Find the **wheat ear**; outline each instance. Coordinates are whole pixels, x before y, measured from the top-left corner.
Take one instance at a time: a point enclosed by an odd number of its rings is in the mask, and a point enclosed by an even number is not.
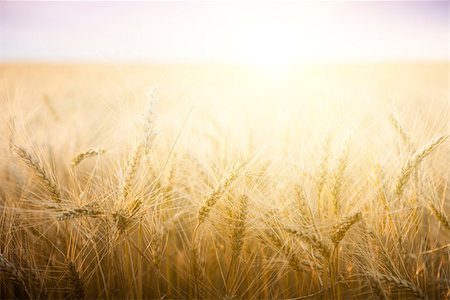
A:
[[[60,221],[78,218],[83,216],[96,217],[102,214],[100,211],[85,207],[79,207],[81,208],[76,208],[71,210],[67,210],[62,213],[56,218]]]
[[[106,150],[102,149],[89,149],[89,150],[82,152],[79,153],[73,158],[71,163],[72,167],[74,167],[81,163],[84,160],[90,157],[100,155],[106,152]]]
[[[395,128],[400,137],[402,141],[408,149],[410,152],[414,147],[412,141],[403,128],[397,118],[391,113],[388,116],[390,124]]]
[[[429,208],[431,211],[441,223],[446,229],[450,231],[450,222],[448,218],[443,210],[437,208],[434,204],[430,204],[429,207]]]
[[[299,238],[308,244],[315,250],[322,254],[324,257],[328,258],[331,256],[332,250],[331,252],[331,247],[328,242],[322,240],[317,236],[315,234],[311,234],[294,228],[284,228],[286,232],[290,233]]]
[[[69,293],[68,298],[77,299],[83,299],[85,295],[85,290],[84,283],[79,272],[77,270],[73,262],[70,261],[66,263],[66,269],[67,273],[66,274],[69,287]]]
[[[239,210],[233,221],[233,228],[231,236],[232,246],[233,257],[236,259],[239,255],[242,248],[245,232],[245,225],[248,213],[248,195],[242,195],[239,199],[240,201]]]
[[[372,289],[374,295],[377,299],[382,300],[388,300],[388,298],[379,280],[376,276],[370,276],[370,285]]]
[[[433,140],[428,144],[424,146],[413,154],[406,162],[402,168],[399,176],[397,180],[395,191],[397,198],[401,197],[404,191],[406,184],[410,177],[412,172],[417,166],[421,162],[440,145],[445,142],[445,140],[450,136],[444,135]]]
[[[1,254],[0,255],[0,271],[1,271],[9,275],[10,279],[11,279],[17,282],[24,284],[24,277],[22,271],[21,271],[12,263]]]
[[[343,178],[344,173],[347,167],[348,161],[348,154],[346,150],[344,149],[340,156],[336,170],[333,172],[332,181],[331,193],[332,197],[333,210],[335,215],[339,215],[340,207],[340,196]]]
[[[154,112],[155,95],[156,91],[156,86],[149,89],[146,95],[148,99],[148,105],[144,115],[144,120],[142,125],[144,134],[143,139],[143,147],[145,154],[149,153],[152,143],[156,136],[155,123],[156,116]]]
[[[30,292],[25,283],[24,276],[24,272],[18,268],[1,254],[0,255],[0,271],[5,273],[8,274],[9,278],[10,279],[21,284],[23,287],[26,293],[30,298],[31,300],[31,296]]]
[[[415,296],[420,299],[427,299],[426,295],[425,295],[421,289],[410,282],[404,279],[395,276],[384,274],[379,273],[375,273],[374,275],[377,279],[381,281],[389,284],[397,288],[398,289],[402,289],[407,290]]]
[[[265,234],[268,238],[270,242],[270,246],[274,247],[276,249],[285,256],[288,261],[289,266],[295,271],[298,272],[311,267],[300,261],[297,255],[290,242],[283,242],[279,236],[272,230],[266,229]],[[261,239],[265,242],[265,241],[262,237]]]
[[[134,179],[138,170],[138,167],[142,157],[142,155],[144,151],[144,145],[140,142],[135,149],[135,150],[131,159],[128,164],[125,180],[122,190],[123,198],[126,199],[130,193]]]
[[[325,185],[326,181],[327,180],[330,154],[330,148],[331,140],[329,135],[326,135],[324,143],[322,147],[322,159],[319,165],[319,167],[316,186],[317,186],[317,199],[319,207],[318,208],[319,213],[320,211],[320,202],[322,191]]]
[[[237,173],[234,169],[231,174],[227,177],[225,181],[214,189],[205,199],[203,204],[200,208],[198,212],[198,222],[197,227],[201,225],[206,219],[209,215],[211,210],[220,198],[231,184],[237,177]]]
[[[311,210],[310,207],[306,201],[306,196],[305,198],[304,190],[300,187],[302,186],[297,185],[295,188],[296,198],[296,202],[299,210],[301,214],[305,219],[308,223],[312,223],[313,219],[313,215]]]
[[[155,268],[159,269],[161,260],[161,256],[163,252],[163,238],[164,228],[159,226],[155,224],[154,226],[155,226],[153,230],[152,229],[152,234],[149,245],[151,251],[149,252],[151,253],[150,257],[152,262],[155,267]]]
[[[56,202],[61,202],[61,195],[59,190],[57,186],[49,176],[39,162],[34,158],[24,149],[20,147],[13,143],[12,148],[13,150],[25,163],[35,174],[47,188],[48,192],[49,192],[52,199]]]
[[[339,243],[344,237],[347,232],[351,227],[362,219],[361,211],[356,213],[346,218],[334,226],[333,227],[332,232],[330,237],[333,243],[335,244],[339,244]]]
[[[140,210],[142,203],[142,202],[139,197],[136,197],[135,199],[128,204],[128,206],[124,207],[121,208],[112,214],[112,216],[119,233],[120,234],[124,233],[126,230],[130,225]]]

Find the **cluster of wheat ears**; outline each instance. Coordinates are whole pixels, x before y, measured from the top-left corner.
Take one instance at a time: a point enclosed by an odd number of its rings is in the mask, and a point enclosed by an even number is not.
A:
[[[445,211],[449,208],[447,190],[449,161],[438,160],[437,154],[448,156],[448,134],[435,135],[421,146],[392,114],[386,120],[398,140],[397,164],[385,165],[372,161],[353,161],[351,149],[343,143],[343,149],[334,153],[332,144],[339,144],[330,134],[323,137],[319,159],[311,164],[316,167],[286,175],[269,160],[240,156],[219,167],[204,167],[209,163],[193,157],[179,148],[160,149],[163,138],[157,128],[158,117],[151,104],[136,128],[137,137],[132,139],[128,152],[118,154],[108,147],[85,149],[72,156],[62,153],[50,159],[40,147],[16,133],[17,121],[12,117],[5,130],[2,169],[0,192],[1,225],[0,260],[1,298],[81,298],[274,299],[440,299],[450,296],[450,220]],[[361,167],[365,169],[359,186],[351,185]],[[394,144],[387,152],[396,153]],[[284,178],[294,178],[283,184]]]

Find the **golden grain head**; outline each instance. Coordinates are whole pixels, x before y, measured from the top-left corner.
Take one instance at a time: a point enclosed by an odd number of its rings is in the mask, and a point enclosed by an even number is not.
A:
[[[0,296],[6,299],[82,299],[335,299],[447,299],[450,287],[448,186],[448,65],[305,66],[282,75],[273,69],[269,75],[242,67],[204,66],[86,66],[0,65],[0,118],[14,120],[0,127],[5,139],[0,139]],[[144,92],[154,80],[162,82],[157,94]],[[87,145],[103,145],[108,151],[101,148],[83,148]],[[389,97],[393,91],[400,100],[396,102]],[[402,118],[387,114],[391,108]],[[172,43],[175,39],[167,38],[162,43]],[[47,93],[49,98],[35,98]]]
[[[330,237],[333,243],[338,244],[343,239],[347,232],[351,227],[362,219],[362,216],[361,212],[357,212],[341,221],[332,228],[332,232]]]

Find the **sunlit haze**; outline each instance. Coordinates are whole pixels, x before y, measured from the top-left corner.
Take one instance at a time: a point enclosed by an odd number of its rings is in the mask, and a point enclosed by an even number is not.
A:
[[[240,63],[275,68],[298,63],[313,62],[421,61],[448,61],[448,2],[297,2],[267,3],[245,2],[174,2],[126,3],[122,2],[60,3],[53,2],[23,3],[5,2],[0,4],[0,61],[32,61],[75,62],[92,61],[96,62],[115,61],[133,62],[186,63],[198,62],[207,63]]]
[[[0,2],[0,299],[312,299],[349,300],[390,299],[450,299],[450,108],[449,1],[368,1],[124,2]]]

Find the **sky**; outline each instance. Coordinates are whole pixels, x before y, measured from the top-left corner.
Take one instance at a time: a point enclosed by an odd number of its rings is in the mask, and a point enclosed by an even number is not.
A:
[[[306,62],[389,61],[449,61],[449,5],[448,1],[436,2],[234,2],[184,2],[0,2],[0,61],[100,62],[111,61],[140,62],[202,62],[266,64],[286,64]]]

